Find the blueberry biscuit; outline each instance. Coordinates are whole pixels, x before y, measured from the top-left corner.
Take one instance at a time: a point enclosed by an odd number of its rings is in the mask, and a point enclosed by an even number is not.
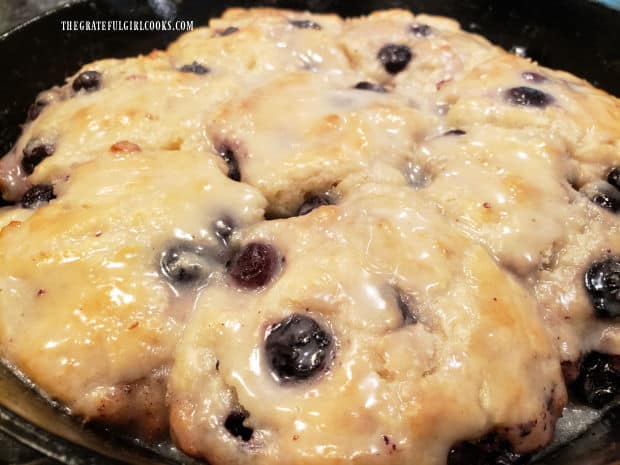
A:
[[[577,78],[509,54],[478,36],[464,32],[450,19],[390,10],[352,19],[283,10],[234,8],[161,50],[136,58],[102,60],[85,65],[63,85],[41,93],[30,108],[20,139],[0,161],[0,354],[5,362],[34,382],[41,392],[84,420],[111,425],[155,441],[169,435],[185,453],[217,464],[522,464],[551,441],[567,397],[567,387],[596,409],[616,399],[620,378],[620,101]]]
[[[441,462],[450,446],[460,439],[496,428],[513,441],[517,452],[527,452],[547,443],[565,396],[555,348],[537,314],[535,300],[514,278],[502,271],[484,249],[455,231],[436,208],[419,203],[408,187],[368,185],[338,202],[293,219],[270,221],[247,229],[238,237],[241,261],[247,248],[260,244],[273,250],[260,264],[240,264],[255,270],[269,266],[269,273],[259,282],[238,282],[234,268],[207,288],[197,302],[193,319],[189,322],[170,379],[171,431],[182,448],[217,463],[310,463],[318,458],[328,463],[407,463],[429,456]],[[525,437],[516,426],[531,422],[533,426]]]

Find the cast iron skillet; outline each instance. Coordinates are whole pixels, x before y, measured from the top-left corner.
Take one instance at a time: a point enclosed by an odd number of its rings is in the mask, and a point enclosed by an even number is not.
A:
[[[28,107],[39,91],[58,84],[87,62],[106,57],[125,57],[164,47],[180,33],[168,32],[62,32],[60,20],[101,19],[139,19],[172,18],[193,20],[196,27],[207,22],[209,17],[220,15],[226,7],[264,5],[324,12],[335,12],[345,16],[362,15],[381,8],[404,7],[420,12],[450,16],[459,20],[465,29],[482,34],[507,49],[518,49],[544,65],[570,71],[615,95],[620,96],[620,12],[586,0],[521,0],[509,1],[485,0],[267,0],[255,2],[247,0],[102,0],[82,1],[78,0],[41,16],[0,36],[0,61],[3,65],[0,86],[0,154],[7,152],[18,137]],[[198,464],[167,443],[148,445],[114,432],[82,426],[9,369],[0,364],[0,430],[62,462],[72,465],[157,464]],[[620,465],[620,403],[616,402],[600,412],[574,404],[565,411],[555,443],[534,459],[540,465]],[[611,5],[617,0],[607,0]]]

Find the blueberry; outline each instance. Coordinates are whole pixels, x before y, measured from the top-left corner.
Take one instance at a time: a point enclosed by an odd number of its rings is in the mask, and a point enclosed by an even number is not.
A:
[[[553,97],[539,90],[529,87],[521,86],[519,87],[511,88],[505,91],[505,97],[508,102],[514,105],[537,107],[538,108],[544,108],[554,102]]]
[[[425,37],[429,36],[432,32],[432,27],[426,24],[415,24],[410,27],[410,30],[415,36],[420,37]]]
[[[613,212],[618,212],[620,209],[620,190],[605,181],[594,181],[584,185],[578,190],[587,197],[594,203],[600,207]]]
[[[302,205],[299,208],[296,215],[301,216],[305,215],[318,208],[322,206],[331,205],[332,203],[330,199],[327,195],[324,194],[320,195],[314,195],[306,199]]]
[[[44,184],[39,184],[33,186],[23,194],[21,201],[22,208],[35,209],[47,203],[56,197],[54,190],[52,185]]]
[[[250,441],[254,432],[253,428],[248,427],[243,424],[245,420],[249,417],[249,413],[245,410],[239,411],[234,411],[229,414],[224,422],[224,426],[229,433],[233,436],[241,439],[246,442]]]
[[[27,143],[23,151],[22,166],[26,174],[31,175],[34,171],[35,167],[39,164],[46,158],[52,155],[55,151],[55,145],[48,143],[44,143],[37,139],[33,139]]]
[[[238,163],[233,150],[229,146],[224,146],[219,150],[219,154],[226,163],[228,167],[228,172],[227,176],[231,179],[235,181],[241,181],[241,176]]]
[[[365,81],[361,81],[354,86],[354,89],[371,91],[379,93],[387,93],[388,91],[386,88],[378,84],[373,83]]]
[[[293,26],[297,28],[304,29],[309,29],[320,30],[322,29],[321,25],[313,21],[309,20],[290,20],[289,23]]]
[[[224,245],[228,245],[231,236],[234,230],[234,225],[232,221],[229,217],[225,217],[218,220],[214,223],[214,232],[216,236]]]
[[[163,276],[171,282],[177,284],[192,284],[205,281],[208,277],[210,273],[210,269],[209,262],[202,248],[189,242],[181,242],[165,250],[160,257],[160,269]]]
[[[226,36],[231,35],[239,31],[238,27],[230,26],[218,32],[217,31],[217,35],[222,36]]]
[[[615,188],[620,190],[620,168],[616,167],[613,167],[609,172],[607,176],[607,182]]]
[[[75,92],[82,90],[89,92],[95,91],[99,89],[101,85],[101,78],[102,76],[100,72],[92,70],[81,72],[75,79],[72,84],[72,87]]]
[[[467,134],[465,133],[467,132],[461,129],[453,129],[444,133],[443,136],[452,136],[450,135],[459,136]]]
[[[612,402],[620,393],[620,355],[615,355],[605,354],[597,352],[591,352],[586,356],[582,362],[579,376],[573,386],[589,406],[599,409]]]
[[[198,75],[202,75],[210,73],[210,69],[195,61],[194,60],[191,64],[187,64],[182,66],[179,70],[179,71],[187,73],[193,73]]]
[[[592,202],[603,208],[611,211],[615,213],[620,210],[620,190],[605,182],[601,181],[591,185],[586,189],[586,193]]]
[[[294,314],[269,328],[265,348],[267,359],[274,374],[280,382],[289,382],[308,379],[322,371],[326,363],[332,344],[332,336],[312,318],[299,314]]]
[[[520,465],[528,463],[530,458],[529,456],[515,453],[513,447],[507,440],[499,438],[496,433],[491,433],[476,441],[464,441],[453,446],[449,452],[447,463],[449,465]]]
[[[379,50],[377,57],[388,73],[392,74],[396,74],[402,71],[406,68],[413,57],[411,50],[408,46],[396,44],[387,44]]]
[[[524,80],[535,83],[541,83],[547,80],[548,79],[544,76],[536,72],[526,71],[521,74],[521,76]]]
[[[592,264],[586,272],[584,276],[584,284],[597,317],[602,318],[616,318],[620,316],[620,257],[616,256],[611,256]]]
[[[274,247],[268,244],[260,242],[253,242],[246,245],[232,260],[229,267],[229,272],[234,281],[239,285],[246,288],[257,288],[265,285],[271,280],[277,269],[278,255]]]
[[[396,295],[397,305],[402,316],[405,325],[409,325],[416,324],[418,321],[417,317],[414,313],[411,308],[412,305],[411,298],[405,294],[400,290],[396,289]]]

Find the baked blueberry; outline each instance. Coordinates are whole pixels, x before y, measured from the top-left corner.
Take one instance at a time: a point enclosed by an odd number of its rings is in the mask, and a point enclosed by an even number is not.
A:
[[[28,142],[23,150],[22,167],[25,173],[29,175],[33,173],[36,166],[42,162],[46,158],[52,155],[55,151],[55,146],[50,143],[45,143],[37,139],[33,139]]]
[[[607,176],[607,182],[615,188],[620,190],[620,168],[616,167],[613,167],[609,172]]]
[[[83,90],[87,92],[91,92],[99,89],[101,85],[101,78],[102,76],[100,72],[92,70],[88,70],[81,73],[75,78],[72,84],[72,89],[76,92]]]
[[[467,132],[461,129],[453,129],[448,131],[443,134],[445,136],[452,136],[450,135],[459,136],[467,134],[465,133]]]
[[[241,181],[241,176],[238,163],[234,152],[229,146],[225,146],[220,149],[219,154],[224,160],[228,167],[228,171],[227,176],[231,179],[235,181]]]
[[[452,447],[448,455],[447,465],[521,465],[529,462],[530,457],[526,455],[515,453],[513,447],[507,440],[499,438],[496,433],[491,433],[476,441],[463,441]]]
[[[187,64],[182,66],[178,71],[200,75],[208,74],[210,71],[210,69],[199,63],[195,61],[194,60],[191,64]]]
[[[617,213],[620,209],[620,190],[608,183],[602,181],[594,184],[586,192],[592,202],[603,208]]]
[[[579,376],[573,386],[577,392],[589,406],[596,408],[601,408],[613,401],[620,393],[620,356],[616,355],[605,354],[597,352],[591,352],[583,359]]]
[[[354,89],[371,91],[379,93],[387,93],[388,91],[386,88],[378,84],[373,83],[366,81],[361,81],[354,86]]]
[[[536,72],[526,71],[521,74],[521,76],[524,80],[535,83],[541,83],[547,80],[548,79],[544,76]]]
[[[217,31],[217,35],[222,36],[228,36],[233,34],[239,31],[238,27],[230,26],[218,32]]]
[[[189,242],[181,242],[165,250],[160,257],[160,268],[162,275],[172,283],[177,284],[192,284],[205,281],[208,277],[210,273],[210,269],[209,262],[202,248]]]
[[[583,185],[579,190],[585,195],[594,203],[602,208],[609,210],[612,212],[618,212],[620,209],[620,190],[612,184],[603,180],[597,180]],[[608,179],[613,182],[618,182],[614,178],[615,174],[613,170],[608,174]]]
[[[420,37],[426,37],[428,36],[432,33],[432,29],[430,25],[418,23],[418,24],[411,25],[410,30],[415,36]]]
[[[270,327],[268,331],[265,343],[266,358],[277,380],[281,382],[289,382],[308,379],[322,371],[326,364],[332,344],[332,337],[328,331],[323,328],[311,317],[299,314],[293,314],[282,321]]]
[[[320,30],[322,29],[321,25],[311,20],[289,20],[290,24],[297,28],[302,29],[311,29]]]
[[[537,89],[525,86],[511,88],[505,91],[505,97],[508,102],[514,105],[527,106],[539,108],[544,108],[554,102],[553,97]]]
[[[399,44],[387,44],[380,49],[377,55],[378,59],[388,73],[392,74],[396,74],[402,71],[406,68],[413,57],[413,54],[411,50],[408,46]]]
[[[249,417],[249,413],[245,410],[239,411],[234,411],[229,414],[224,422],[224,426],[227,430],[232,436],[237,437],[246,442],[250,440],[254,432],[253,428],[248,427],[243,424],[245,420]]]
[[[34,185],[23,194],[21,201],[22,208],[35,209],[47,203],[56,197],[54,190],[52,185],[44,184],[37,184],[39,185]]]
[[[302,205],[299,208],[297,212],[297,216],[301,216],[305,215],[318,208],[322,206],[331,205],[332,203],[329,197],[324,194],[319,195],[314,195],[306,199]]]
[[[584,281],[585,287],[597,317],[602,318],[616,318],[620,316],[620,257],[616,256],[610,256],[592,264],[586,272],[584,276]]]
[[[230,264],[229,268],[229,272],[234,281],[239,285],[246,288],[257,288],[265,285],[271,280],[277,269],[278,263],[278,255],[274,247],[270,244],[259,242],[253,242],[248,244],[235,255]]]

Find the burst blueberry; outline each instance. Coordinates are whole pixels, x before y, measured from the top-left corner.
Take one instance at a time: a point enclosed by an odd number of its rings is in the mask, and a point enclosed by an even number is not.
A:
[[[253,428],[244,425],[244,421],[249,417],[249,413],[245,410],[241,410],[237,411],[234,411],[229,414],[224,422],[224,426],[229,433],[233,436],[239,438],[247,443],[251,439],[254,431]]]
[[[54,191],[53,186],[48,184],[37,184],[39,185],[34,185],[23,194],[21,201],[21,205],[23,208],[32,209],[38,208],[50,202],[51,200],[56,198]]]
[[[284,383],[309,379],[320,373],[325,367],[328,360],[332,343],[332,335],[311,317],[299,314],[294,314],[269,328],[265,343],[266,358],[277,380]]]
[[[174,284],[194,284],[200,282],[204,282],[208,277],[210,273],[210,268],[208,259],[203,249],[189,242],[182,242],[168,248],[161,254],[160,261],[160,268],[162,275]]]
[[[44,159],[52,155],[55,151],[55,146],[52,144],[43,142],[37,139],[33,139],[28,142],[23,151],[22,166],[25,173],[29,175],[33,173],[36,166],[40,164]]]
[[[620,356],[595,352],[591,352],[586,356],[582,362],[579,376],[573,386],[589,406],[599,409],[607,405],[620,395]]]
[[[273,277],[277,270],[278,264],[278,255],[275,248],[269,244],[261,242],[253,242],[248,244],[240,250],[232,260],[229,267],[229,272],[234,281],[239,285],[246,288],[257,288],[266,285]]]
[[[411,50],[408,46],[399,44],[387,44],[379,50],[377,57],[380,62],[388,73],[392,74],[396,74],[402,71],[406,68],[413,57],[413,54]]]
[[[526,106],[538,108],[544,108],[551,104],[554,100],[552,96],[534,88],[523,86],[508,89],[505,93],[505,98],[510,104],[521,106]]]
[[[589,297],[597,317],[602,318],[616,318],[620,316],[620,257],[616,256],[610,256],[594,263],[589,267],[584,276],[584,285]]]
[[[89,92],[95,91],[99,89],[101,85],[102,76],[100,72],[93,70],[89,70],[81,73],[75,78],[72,84],[72,87],[75,92],[82,90]]]

